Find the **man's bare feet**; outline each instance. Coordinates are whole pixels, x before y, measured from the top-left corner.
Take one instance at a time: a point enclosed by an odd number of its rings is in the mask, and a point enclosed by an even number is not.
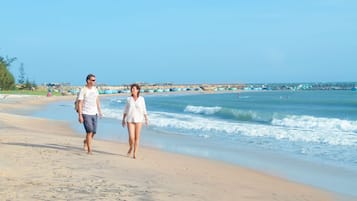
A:
[[[87,146],[86,140],[84,140],[83,143],[83,147],[84,151],[87,151],[88,147]]]

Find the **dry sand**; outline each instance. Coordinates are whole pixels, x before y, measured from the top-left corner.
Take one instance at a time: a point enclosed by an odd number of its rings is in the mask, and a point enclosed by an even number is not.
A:
[[[0,99],[0,200],[121,200],[135,200],[150,201],[171,200],[184,201],[215,200],[220,201],[231,200],[244,201],[248,200],[257,201],[321,201],[338,200],[334,194],[244,168],[214,161],[174,154],[148,148],[140,147],[137,160],[126,157],[127,145],[115,142],[95,140],[93,156],[85,153],[82,148],[83,138],[69,128],[68,123],[64,122],[30,117],[11,112],[21,105],[22,109],[30,108],[34,106],[38,107],[50,101],[66,99],[73,99],[73,97],[50,97],[16,98],[6,97],[6,101]]]

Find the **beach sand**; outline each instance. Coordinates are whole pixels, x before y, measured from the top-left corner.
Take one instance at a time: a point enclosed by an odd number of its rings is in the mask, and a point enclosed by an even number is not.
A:
[[[215,200],[220,201],[232,200],[243,201],[249,200],[256,201],[260,200],[269,201],[320,201],[339,200],[335,194],[317,189],[280,178],[237,166],[209,160],[170,153],[144,147],[140,147],[137,159],[127,158],[126,153],[128,145],[110,141],[94,140],[92,156],[83,151],[83,137],[71,130],[68,122],[56,121],[31,117],[13,112],[38,107],[49,102],[66,99],[73,99],[73,97],[27,97],[23,99],[18,97],[7,97],[6,100],[0,100],[0,200],[141,200],[164,201],[168,200],[187,201]]]

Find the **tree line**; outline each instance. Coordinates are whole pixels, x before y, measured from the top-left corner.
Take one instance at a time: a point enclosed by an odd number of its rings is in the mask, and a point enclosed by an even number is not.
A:
[[[16,84],[16,82],[15,78],[9,69],[12,63],[18,59],[15,56],[14,58],[4,57],[0,56],[0,91],[3,90],[27,89],[31,90],[36,88],[37,86],[34,81],[31,83],[28,78],[25,81],[25,75],[24,66],[22,62],[20,68],[20,73],[18,79],[18,84]]]

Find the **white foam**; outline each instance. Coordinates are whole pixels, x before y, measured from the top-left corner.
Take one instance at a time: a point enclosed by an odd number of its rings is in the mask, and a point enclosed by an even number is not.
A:
[[[333,145],[350,145],[357,146],[357,134],[350,131],[342,131],[341,129],[329,130],[326,129],[322,126],[305,128],[301,124],[300,127],[290,127],[275,125],[263,125],[235,122],[229,122],[221,120],[204,118],[188,115],[183,115],[168,113],[156,112],[151,115],[151,124],[158,127],[165,128],[171,128],[192,131],[196,133],[200,133],[204,132],[206,137],[216,134],[223,135],[241,135],[259,137],[271,137],[280,140],[299,141],[310,142],[325,143]]]
[[[223,108],[216,106],[217,107],[212,107],[196,106],[189,105],[187,106],[186,107],[184,111],[187,112],[189,112],[197,114],[205,114],[210,115],[215,113],[221,110]]]
[[[302,116],[291,115],[286,117],[282,119],[273,119],[272,124],[272,125],[281,126],[292,128],[299,128],[303,129],[320,130],[340,131],[347,132],[353,132],[357,133],[357,121],[341,120],[342,119],[330,118],[319,118],[311,116],[304,115]]]
[[[122,115],[123,111],[122,109],[109,109],[104,107],[100,110],[102,110],[103,117],[117,119],[121,119],[123,114]]]

